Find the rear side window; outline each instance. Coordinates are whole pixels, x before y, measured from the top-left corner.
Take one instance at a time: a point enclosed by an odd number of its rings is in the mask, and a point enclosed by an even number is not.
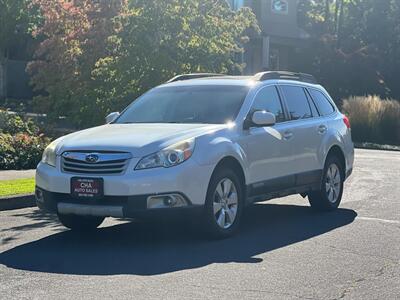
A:
[[[309,89],[311,95],[316,104],[321,115],[324,116],[328,115],[334,112],[335,110],[331,103],[323,93],[317,90],[313,89]]]
[[[316,105],[307,91],[307,90],[304,89],[304,91],[308,100],[310,107],[311,107],[312,113],[314,117],[318,117],[319,115],[318,109],[317,109]]]
[[[294,86],[287,86],[283,85],[281,88],[285,97],[288,108],[289,113],[292,120],[295,120],[311,118],[312,114],[310,106],[305,93],[302,87]]]
[[[275,114],[276,121],[279,122],[285,121],[285,116],[276,87],[274,86],[269,86],[264,88],[258,93],[256,97],[253,105],[252,110],[264,110]]]

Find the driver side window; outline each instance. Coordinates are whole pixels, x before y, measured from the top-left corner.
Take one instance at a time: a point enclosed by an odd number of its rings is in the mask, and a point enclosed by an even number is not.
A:
[[[275,114],[276,119],[276,123],[285,121],[285,116],[280,99],[279,95],[275,86],[268,86],[259,91],[255,99],[253,104],[252,111],[260,110],[264,110],[271,113]]]

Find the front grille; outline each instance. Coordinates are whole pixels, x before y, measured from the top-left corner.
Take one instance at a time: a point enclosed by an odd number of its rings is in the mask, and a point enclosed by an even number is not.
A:
[[[77,174],[100,175],[105,175],[110,174],[110,175],[123,173],[127,166],[130,158],[132,157],[130,153],[122,152],[77,152],[72,151],[68,152],[63,152],[61,159],[61,163],[62,171],[68,173]]]

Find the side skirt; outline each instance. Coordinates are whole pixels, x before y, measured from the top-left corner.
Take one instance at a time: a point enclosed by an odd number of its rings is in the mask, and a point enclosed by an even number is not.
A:
[[[320,187],[322,175],[322,170],[314,170],[316,171],[311,171],[265,181],[247,185],[247,204],[269,200],[295,194],[300,194],[304,197],[308,192],[318,190]]]

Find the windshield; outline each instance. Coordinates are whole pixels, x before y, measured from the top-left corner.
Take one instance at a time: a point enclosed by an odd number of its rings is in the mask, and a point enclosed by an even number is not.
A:
[[[211,86],[191,86],[169,87],[163,87],[155,89],[145,94],[129,106],[115,122],[119,124],[124,123],[198,123],[221,124],[233,121],[236,117],[248,92],[249,88],[244,86]]]

